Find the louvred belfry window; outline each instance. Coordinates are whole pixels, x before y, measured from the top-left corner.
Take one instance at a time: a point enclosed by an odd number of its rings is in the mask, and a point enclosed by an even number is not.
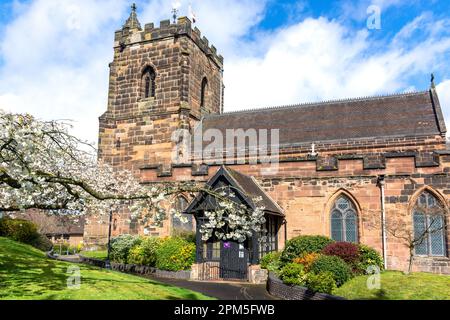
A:
[[[208,82],[206,78],[203,78],[201,85],[201,90],[200,105],[201,107],[205,107],[205,101],[206,97],[207,89]]]
[[[413,212],[414,235],[416,240],[415,251],[416,255],[437,256],[446,256],[445,231],[444,208],[438,199],[429,192],[425,191],[419,197],[414,207]]]
[[[143,98],[148,98],[155,97],[155,83],[156,75],[152,67],[147,67],[144,71],[142,76],[143,94]]]
[[[358,220],[357,215],[354,204],[352,202],[348,197],[344,196],[340,196],[335,202],[332,209],[331,214],[331,236],[333,240],[337,241],[354,242],[358,242]]]

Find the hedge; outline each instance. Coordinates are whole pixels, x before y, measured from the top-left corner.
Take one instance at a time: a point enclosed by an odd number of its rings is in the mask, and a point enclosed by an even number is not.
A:
[[[300,257],[306,254],[311,253],[318,253],[322,251],[327,245],[335,241],[327,237],[318,235],[312,236],[305,235],[296,237],[288,241],[282,253],[281,258],[282,262],[287,263],[292,262],[294,258]]]
[[[53,245],[51,241],[44,235],[40,234],[37,230],[37,226],[32,222],[27,220],[17,219],[12,219],[4,217],[5,218],[0,218],[0,236],[11,238],[13,240],[31,245],[36,248],[42,251],[50,251]]]
[[[142,240],[139,236],[135,236],[127,234],[123,234],[118,236],[111,239],[111,245],[110,256],[111,260],[122,263],[128,263],[128,259],[129,251],[135,246],[140,244]]]
[[[143,265],[152,267],[156,267],[157,257],[157,251],[161,244],[161,239],[154,237],[150,237],[148,238],[144,238],[141,243],[133,247],[129,252],[128,259],[128,263],[132,264]]]
[[[352,278],[352,271],[349,265],[342,259],[336,256],[321,255],[312,263],[310,271],[317,274],[324,272],[329,272],[332,274],[337,286],[339,287],[347,281]]]
[[[2,218],[0,221],[0,236],[8,237],[16,241],[24,243],[31,244],[39,235],[36,225],[30,221],[18,219]]]
[[[156,266],[158,269],[170,271],[177,271],[186,270],[190,269],[195,260],[195,244],[189,242],[181,238],[174,237],[172,238],[167,238],[162,241],[161,244],[156,251],[157,260],[156,262]]]
[[[327,245],[322,251],[323,254],[333,256],[337,256],[341,258],[350,265],[354,265],[359,258],[359,250],[358,245],[348,242],[337,242]]]

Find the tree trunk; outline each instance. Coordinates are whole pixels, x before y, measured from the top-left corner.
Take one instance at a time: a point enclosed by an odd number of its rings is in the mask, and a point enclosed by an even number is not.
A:
[[[412,270],[414,255],[414,247],[410,247],[409,250],[409,263],[408,270],[407,274],[411,274]]]

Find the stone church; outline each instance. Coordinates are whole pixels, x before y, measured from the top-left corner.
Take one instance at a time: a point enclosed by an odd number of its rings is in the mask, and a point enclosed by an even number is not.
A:
[[[450,151],[446,147],[446,127],[433,81],[429,89],[419,92],[302,104],[288,106],[232,112],[224,112],[223,58],[187,17],[178,18],[175,24],[166,19],[156,26],[152,23],[141,26],[134,9],[123,27],[115,33],[114,58],[110,66],[109,91],[107,111],[99,118],[99,158],[117,167],[131,169],[145,185],[157,182],[195,181],[212,185],[218,182],[233,185],[244,196],[262,196],[267,213],[268,245],[264,251],[280,250],[290,238],[300,235],[325,235],[336,240],[363,243],[375,248],[384,256],[388,268],[405,270],[409,255],[409,249],[402,240],[388,232],[386,222],[398,216],[403,225],[419,230],[427,228],[432,220],[443,227],[429,235],[415,249],[414,270],[450,273],[450,241],[448,210],[450,190]],[[173,151],[177,144],[173,133],[181,129],[189,131],[214,129],[226,135],[227,130],[279,130],[276,171],[272,164],[253,159],[251,151],[256,147],[249,142],[243,154],[233,150],[215,150],[207,159],[197,155],[184,162],[173,162]],[[176,219],[169,218],[162,227],[144,226],[127,218],[126,212],[115,213],[113,219],[113,235],[125,233],[165,236],[181,230],[195,230],[199,205],[188,196],[173,199],[172,205],[191,215],[191,223],[182,226]],[[85,243],[106,241],[108,225],[89,224],[85,228]],[[221,254],[221,242],[199,244],[212,249],[212,259]],[[435,217],[423,212],[422,207],[432,207],[437,204],[441,210]],[[246,261],[256,265],[261,254],[252,245],[253,256]],[[222,161],[225,153],[229,156],[226,162]]]

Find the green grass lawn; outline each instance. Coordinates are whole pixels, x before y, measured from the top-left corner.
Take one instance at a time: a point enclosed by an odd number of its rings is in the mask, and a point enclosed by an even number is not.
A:
[[[168,300],[179,299],[197,300],[202,299],[210,299],[202,294],[135,276],[79,264],[74,264],[48,259],[43,252],[26,245],[4,238],[0,237],[0,299],[50,299],[60,300],[64,299],[85,300],[127,300],[131,299],[150,300],[164,299]],[[81,283],[80,289],[71,289],[66,285],[69,275],[67,271],[70,265],[80,267]]]
[[[107,256],[107,250],[100,250],[96,251],[83,251],[79,254],[86,257],[91,258],[102,260],[105,260]]]
[[[450,275],[439,275],[427,273],[414,273],[407,275],[397,271],[386,271],[381,274],[380,283],[381,289],[369,290],[367,287],[367,282],[368,276],[357,276],[332,293],[350,299],[355,299],[364,300],[371,299],[394,300],[450,300]]]

